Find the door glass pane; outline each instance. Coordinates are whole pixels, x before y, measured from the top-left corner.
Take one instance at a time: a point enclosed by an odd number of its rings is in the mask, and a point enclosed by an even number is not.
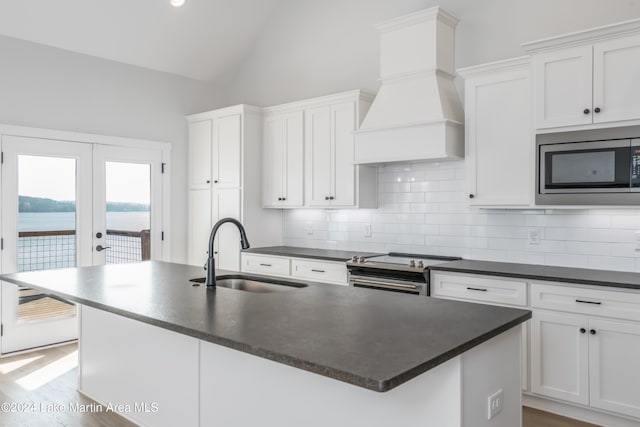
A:
[[[142,164],[115,162],[106,162],[106,221],[107,235],[106,246],[109,248],[106,253],[106,264],[137,262],[151,259],[150,210],[151,182],[151,168],[149,164]]]
[[[37,156],[18,155],[18,238],[17,267],[19,272],[71,267],[76,265],[76,159]],[[18,294],[18,321],[40,320],[58,316],[69,316],[75,314],[75,306],[61,299],[30,288],[20,287]]]

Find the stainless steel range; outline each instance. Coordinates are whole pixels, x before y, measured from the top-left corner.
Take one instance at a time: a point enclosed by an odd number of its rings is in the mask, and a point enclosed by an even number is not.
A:
[[[369,258],[359,257],[354,257],[346,263],[348,271],[350,286],[388,291],[420,295],[429,295],[428,274],[424,274],[429,266],[450,261],[460,260],[462,258],[420,254],[390,253],[387,255]]]

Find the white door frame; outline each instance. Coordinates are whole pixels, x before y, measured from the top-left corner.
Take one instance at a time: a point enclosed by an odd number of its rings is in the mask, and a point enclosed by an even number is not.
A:
[[[106,172],[105,168],[106,162],[115,162],[149,164],[151,169],[150,221],[151,231],[151,259],[162,259],[163,250],[162,245],[163,219],[161,202],[162,198],[162,180],[161,176],[162,160],[162,153],[155,150],[96,144],[93,148],[93,258],[93,265],[100,265],[105,263],[106,251],[99,252],[95,251],[96,245],[105,245],[107,233],[106,226]],[[103,232],[104,237],[99,239],[94,236],[97,231]]]
[[[90,214],[92,210],[92,180],[79,177],[90,175],[92,167],[92,145],[18,136],[2,135],[1,139],[4,162],[1,174],[4,180],[10,180],[1,193],[3,220],[1,229],[4,246],[0,257],[5,272],[17,272],[18,224],[18,158],[22,155],[30,155],[74,159],[76,163],[75,183],[76,211],[76,266],[91,265],[91,253],[87,250],[91,242],[92,218]],[[66,316],[43,320],[20,323],[16,321],[17,317],[18,286],[2,282],[1,291],[0,318],[3,324],[3,335],[0,349],[3,353],[22,350],[53,342],[62,342],[76,339],[78,331],[78,323],[75,315]]]
[[[162,205],[155,209],[161,217],[158,228],[162,238],[151,239],[158,245],[152,250],[152,258],[168,261],[171,259],[171,218],[170,214],[171,206],[171,184],[169,163],[171,152],[171,143],[138,139],[38,128],[33,128],[0,124],[0,142],[6,137],[39,138],[53,142],[57,141],[83,144],[90,153],[96,146],[126,147],[130,149],[158,150],[160,157],[162,172],[160,182],[154,185],[159,189],[162,199]],[[92,223],[94,215],[81,215],[78,210],[78,221],[89,221],[87,237],[88,241],[77,242],[79,256],[78,265],[90,265],[94,262],[91,258],[92,251],[79,251],[80,245],[92,245]],[[17,254],[5,254],[6,248],[0,257],[0,273],[9,273],[11,269],[15,269]],[[93,178],[91,170],[83,172],[79,171],[78,176],[88,177],[84,180],[78,179],[77,185],[93,187]],[[4,224],[7,219],[11,219],[17,225],[17,218],[3,218],[0,209],[0,224]],[[87,163],[89,168],[93,168],[94,158],[92,155]],[[0,320],[2,317],[2,292],[0,292]],[[0,354],[6,353],[2,343],[2,338],[0,338]],[[49,153],[53,156],[61,156],[60,151]],[[47,151],[45,150],[39,155],[46,155]],[[6,196],[0,193],[0,199]],[[0,143],[0,150],[4,149]],[[0,176],[0,189],[2,183]],[[11,255],[13,259],[8,259]]]

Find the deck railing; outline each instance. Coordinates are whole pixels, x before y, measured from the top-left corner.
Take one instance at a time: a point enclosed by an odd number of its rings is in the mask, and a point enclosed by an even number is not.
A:
[[[44,269],[72,267],[76,265],[76,230],[48,230],[46,231],[23,231],[18,233],[18,271],[31,271]],[[143,230],[138,232],[119,230],[107,230],[105,246],[109,248],[106,253],[106,264],[136,262],[150,259],[150,230]]]

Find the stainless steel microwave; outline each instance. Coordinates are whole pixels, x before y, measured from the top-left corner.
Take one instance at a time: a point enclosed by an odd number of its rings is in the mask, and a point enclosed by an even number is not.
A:
[[[636,127],[622,129],[575,132],[556,134],[538,135],[536,143],[537,153],[536,205],[640,205],[640,130]]]

